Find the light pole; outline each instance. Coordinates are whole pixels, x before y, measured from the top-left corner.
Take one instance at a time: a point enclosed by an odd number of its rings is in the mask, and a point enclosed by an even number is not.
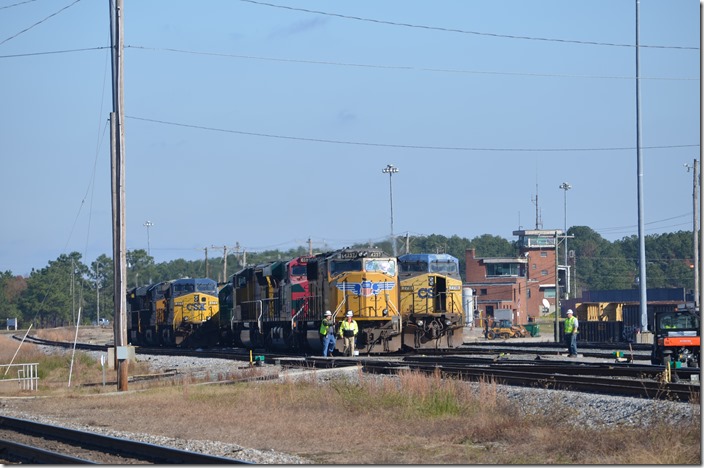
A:
[[[397,248],[394,235],[393,226],[393,203],[392,180],[392,175],[400,170],[389,163],[385,168],[382,169],[382,173],[389,173],[390,195],[390,214],[391,223],[390,221],[391,234],[390,232],[393,249],[393,254],[395,258],[397,255]]]
[[[145,221],[144,225],[147,229],[148,245],[148,256],[150,256],[150,245],[149,228],[154,225],[153,223],[147,220],[148,221]]]
[[[558,187],[564,190],[564,243],[563,247],[564,249],[564,255],[565,277],[566,285],[565,283],[566,293],[565,297],[568,298],[569,296],[569,292],[567,289],[569,281],[568,278],[568,262],[567,239],[567,223],[566,219],[567,215],[567,200],[566,196],[568,190],[572,188],[571,184],[564,182]]]
[[[693,268],[694,272],[694,300],[695,306],[698,305],[699,299],[699,248],[698,244],[699,236],[699,218],[698,220],[699,208],[698,204],[699,198],[699,169],[697,159],[693,159],[693,167],[688,164],[684,164],[688,171],[693,168],[693,237],[694,259],[694,264]]]
[[[96,277],[96,324],[100,326],[100,318],[99,314],[100,310],[99,303],[99,271],[98,273],[99,267],[99,262],[96,261],[95,269]]]

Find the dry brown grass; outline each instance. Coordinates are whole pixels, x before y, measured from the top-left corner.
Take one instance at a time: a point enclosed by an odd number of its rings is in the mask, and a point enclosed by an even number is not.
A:
[[[675,426],[668,423],[666,414],[659,421],[639,426],[592,429],[570,425],[570,409],[556,403],[549,413],[539,416],[526,416],[501,393],[501,387],[491,380],[472,386],[458,381],[408,372],[401,374],[398,379],[336,379],[322,384],[312,373],[308,379],[217,385],[197,385],[196,379],[187,377],[176,383],[161,383],[141,391],[86,396],[96,390],[61,390],[62,399],[12,400],[11,404],[19,410],[40,412],[50,417],[118,430],[161,434],[176,438],[221,440],[259,449],[271,449],[300,455],[323,464],[701,464],[701,425],[699,419]],[[92,364],[81,361],[81,375],[89,375]],[[0,338],[0,357],[5,362],[8,351]],[[56,394],[56,390],[44,389],[42,394]],[[259,372],[255,367],[249,375],[255,375]]]

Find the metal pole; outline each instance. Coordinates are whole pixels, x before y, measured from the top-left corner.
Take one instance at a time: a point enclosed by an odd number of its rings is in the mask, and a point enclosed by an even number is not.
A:
[[[389,180],[390,188],[390,194],[391,224],[391,233],[390,233],[393,250],[394,257],[398,256],[397,255],[397,248],[394,234],[393,225],[393,208],[392,175],[400,170],[389,163],[382,171],[382,173],[388,173],[390,178]]]
[[[564,253],[565,279],[566,282],[565,287],[565,299],[569,298],[569,290],[568,285],[569,281],[568,268],[568,262],[567,239],[567,200],[566,195],[568,190],[572,188],[571,184],[564,182],[558,187],[564,190],[564,243],[563,247]],[[557,256],[557,250],[556,253]]]
[[[636,69],[636,130],[637,162],[638,212],[639,261],[640,314],[641,318],[641,332],[648,332],[647,298],[646,260],[645,251],[644,214],[643,183],[643,164],[641,148],[640,96],[639,75],[639,0],[635,0],[636,6],[636,16],[635,27],[636,45],[635,49],[636,55],[635,61]]]
[[[148,243],[148,256],[150,256],[150,227],[154,225],[153,223],[147,220],[148,221],[145,221],[144,225],[147,229]]]
[[[702,190],[701,189],[704,180],[701,169],[702,153],[702,147],[704,144],[704,120],[700,119],[700,149],[699,160],[700,164],[699,177],[699,220],[704,219],[704,204],[701,199]],[[700,110],[704,104],[704,82],[702,79],[704,67],[704,63],[700,59]],[[704,250],[704,231],[699,227],[698,237],[695,241]],[[704,300],[704,285],[699,285],[699,295],[697,304],[700,308]],[[698,266],[699,270],[699,282],[704,278],[704,262],[700,261]],[[704,20],[704,4],[700,2],[700,26]],[[700,52],[704,47],[704,32],[700,27]]]
[[[693,168],[693,251],[694,288],[694,296],[693,303],[697,304],[699,296],[699,256],[698,233],[698,227],[699,223],[698,214],[698,185],[699,179],[698,162],[695,158],[692,165],[684,164],[688,171]]]
[[[559,342],[559,312],[560,308],[559,305],[560,300],[559,296],[558,275],[558,232],[556,229],[554,235],[555,239],[554,241],[555,247],[555,274],[554,278],[555,294],[555,310],[554,333],[554,342],[557,343]]]

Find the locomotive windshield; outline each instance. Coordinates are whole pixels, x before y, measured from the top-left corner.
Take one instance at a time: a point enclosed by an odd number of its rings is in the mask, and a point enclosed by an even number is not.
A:
[[[291,269],[291,276],[305,276],[307,271],[307,269],[306,265],[293,265]]]
[[[367,260],[365,263],[365,271],[370,272],[378,272],[386,274],[392,276],[396,276],[396,262],[391,259],[376,259],[374,260]]]
[[[434,261],[429,264],[429,272],[434,273],[457,273],[458,269],[456,263],[452,261]]]
[[[362,260],[333,260],[330,265],[330,275],[334,276],[341,273],[348,272],[362,272]]]

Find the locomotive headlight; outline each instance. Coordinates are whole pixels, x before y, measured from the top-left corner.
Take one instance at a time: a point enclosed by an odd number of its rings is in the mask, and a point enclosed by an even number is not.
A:
[[[420,328],[421,325],[422,327],[424,322],[421,320],[419,320],[418,319],[417,324]]]
[[[383,309],[382,315],[385,317],[388,316],[388,309],[384,308],[386,309]]]
[[[449,326],[451,325],[451,321],[450,320],[446,320],[445,323],[445,325]]]

